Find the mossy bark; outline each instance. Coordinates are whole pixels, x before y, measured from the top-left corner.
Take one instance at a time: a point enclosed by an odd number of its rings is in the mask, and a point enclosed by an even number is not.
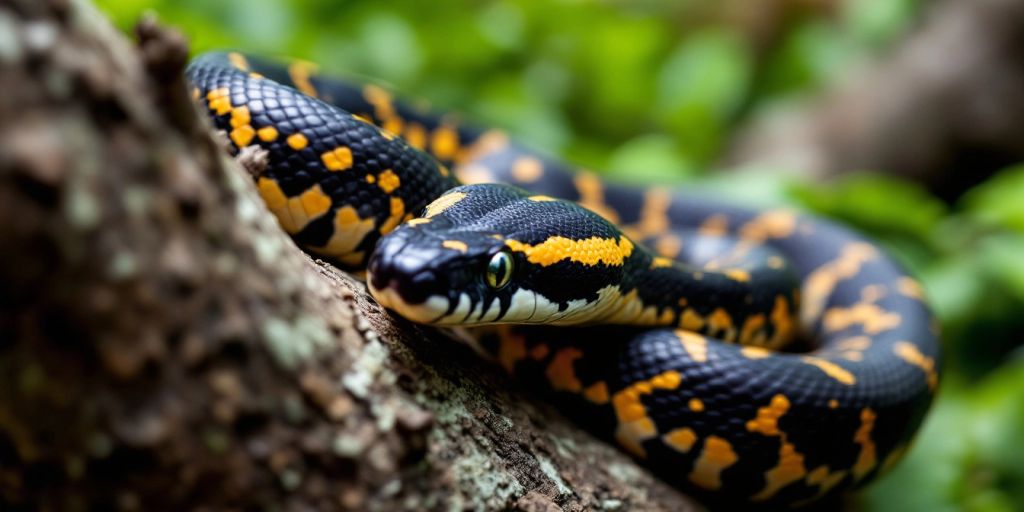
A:
[[[0,509],[289,509],[412,510],[432,509],[611,510],[687,510],[695,507],[687,498],[639,468],[620,452],[580,431],[551,408],[518,393],[507,379],[442,333],[400,321],[381,310],[353,277],[305,255],[288,239],[259,200],[245,172],[220,149],[187,97],[180,73],[187,56],[183,40],[151,23],[140,24],[138,46],[128,45],[87,2],[74,0],[5,0],[0,3],[0,457]]]

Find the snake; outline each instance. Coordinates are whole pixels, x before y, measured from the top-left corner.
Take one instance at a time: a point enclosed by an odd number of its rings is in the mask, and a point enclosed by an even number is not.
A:
[[[474,332],[481,350],[521,381],[549,392],[560,409],[596,435],[611,441],[668,482],[707,502],[782,507],[821,503],[864,485],[896,464],[907,451],[936,393],[941,367],[940,334],[921,285],[876,243],[840,224],[788,208],[756,208],[717,199],[700,191],[616,184],[527,147],[500,130],[480,127],[423,103],[398,99],[384,86],[330,77],[305,60],[287,62],[234,52],[209,52],[194,59],[185,71],[193,99],[227,138],[232,153],[255,145],[266,153],[267,167],[254,178],[255,189],[283,228],[302,248],[347,270],[365,269],[368,291],[382,306],[413,322]]]

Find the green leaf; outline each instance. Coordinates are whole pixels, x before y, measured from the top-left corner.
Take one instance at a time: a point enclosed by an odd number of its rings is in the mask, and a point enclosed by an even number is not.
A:
[[[848,66],[858,55],[858,51],[834,22],[813,20],[804,24],[797,25],[793,30],[785,34],[781,47],[769,60],[762,87],[767,94],[774,96],[787,96],[817,88]]]
[[[813,210],[847,221],[875,234],[890,234],[909,235],[921,240],[926,240],[947,210],[944,204],[915,184],[878,174],[859,173],[846,176],[829,185],[798,185],[793,188],[793,196]]]
[[[961,433],[970,426],[971,411],[969,403],[945,384],[939,399],[933,406],[907,455],[893,470],[866,489],[862,497],[866,509],[876,512],[902,512],[909,511],[954,512],[959,510],[957,497],[962,485],[966,462],[971,456],[971,448]]]
[[[844,3],[845,11],[844,15],[852,32],[857,39],[867,45],[877,47],[889,42],[905,30],[919,11],[919,0],[859,0]]]
[[[1024,165],[1019,165],[1005,170],[990,178],[982,184],[977,186],[962,197],[961,203],[968,215],[980,222],[989,225],[1001,225],[1015,230],[1024,233]]]
[[[679,45],[663,64],[659,74],[656,106],[658,119],[679,135],[682,145],[693,158],[706,161],[718,151],[725,133],[725,128],[742,103],[749,88],[752,71],[752,60],[746,47],[734,33],[718,30],[709,30],[692,36]]]
[[[984,265],[991,282],[1007,289],[1020,300],[1024,301],[1024,250],[1024,236],[1013,234],[1000,234],[987,237],[979,244]]]
[[[619,146],[611,155],[607,174],[616,178],[620,181],[638,184],[658,183],[667,185],[678,183],[696,171],[684,157],[671,137],[661,134],[652,134],[634,138]]]

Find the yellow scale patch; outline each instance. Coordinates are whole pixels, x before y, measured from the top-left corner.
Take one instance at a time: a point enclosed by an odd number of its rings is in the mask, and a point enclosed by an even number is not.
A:
[[[708,362],[708,352],[707,341],[705,337],[690,331],[684,330],[677,330],[673,332],[679,339],[684,349],[693,361],[700,363]]]
[[[741,269],[728,269],[723,272],[727,277],[735,281],[742,282],[749,282],[751,279],[749,272]]]
[[[240,106],[232,109],[230,123],[233,128],[229,135],[233,143],[239,148],[243,148],[248,146],[256,135],[256,131],[251,125],[251,116],[250,111],[247,106]]]
[[[794,503],[792,507],[797,508],[815,501],[824,495],[843,480],[847,476],[847,471],[843,470],[838,470],[834,472],[830,472],[828,465],[823,465],[816,468],[809,473],[805,481],[810,486],[818,486],[819,490],[816,496]]]
[[[425,128],[421,124],[415,123],[408,123],[403,136],[407,143],[414,148],[421,150],[426,149],[427,140],[427,136]]]
[[[823,318],[823,325],[826,330],[834,332],[842,330],[855,325],[861,325],[865,333],[872,335],[898,327],[901,322],[901,314],[887,311],[875,304],[869,303],[858,303],[848,308],[838,307],[827,310]]]
[[[456,240],[444,240],[441,245],[445,248],[457,251],[466,254],[468,251],[468,246],[465,242]]]
[[[835,363],[818,357],[810,356],[802,356],[800,360],[807,364],[815,367],[821,370],[827,375],[842,384],[847,385],[854,385],[856,381],[855,377],[852,373]]]
[[[544,171],[542,162],[538,159],[533,157],[521,157],[513,162],[511,172],[514,179],[519,182],[524,183],[531,183],[540,179]]]
[[[840,281],[851,278],[857,274],[865,263],[877,257],[877,250],[869,244],[857,242],[845,246],[837,259],[823,265],[811,273],[804,282],[802,289],[802,295],[803,299],[801,317],[806,324],[810,324],[812,320],[818,317],[824,309],[828,299]]]
[[[635,383],[616,393],[611,400],[618,422],[616,438],[621,446],[638,457],[646,457],[646,453],[641,445],[642,442],[657,435],[657,429],[654,423],[646,414],[646,410],[641,401],[641,396],[653,393],[656,389],[671,390],[678,388],[682,380],[682,375],[675,371],[667,371],[648,380]]]
[[[871,337],[861,335],[859,336],[854,336],[837,341],[827,349],[838,354],[838,356],[850,361],[858,362],[863,360],[863,352],[871,346],[872,342]]]
[[[566,391],[574,393],[580,393],[583,389],[583,385],[577,377],[573,366],[575,361],[583,356],[583,352],[576,348],[572,347],[568,347],[557,351],[548,366],[546,370],[545,374],[553,389],[559,391]]]
[[[245,71],[250,71],[250,66],[246,58],[242,54],[235,52],[230,52],[228,55],[229,62],[235,67],[240,70]]]
[[[515,334],[506,326],[502,326],[498,327],[499,343],[497,357],[499,364],[510,374],[514,373],[516,363],[526,358],[527,354],[526,343],[525,338],[520,335]]]
[[[740,354],[747,358],[755,360],[767,358],[771,356],[772,352],[768,350],[761,347],[751,346],[745,346],[740,349]]]
[[[397,197],[389,197],[390,208],[389,217],[381,224],[379,232],[383,235],[389,233],[395,229],[402,220],[406,218],[405,203],[401,198]]]
[[[662,257],[673,259],[677,257],[682,248],[683,243],[681,238],[675,235],[669,234],[658,238],[654,243],[654,250]]]
[[[614,224],[618,224],[619,216],[615,210],[605,203],[603,185],[598,177],[590,172],[584,171],[580,171],[573,178],[575,186],[580,197],[577,203],[585,208],[590,210]]]
[[[898,278],[897,285],[897,291],[906,296],[918,300],[924,300],[924,290],[920,283],[914,279],[906,276]]]
[[[591,402],[599,405],[608,403],[610,398],[608,388],[606,383],[602,381],[599,381],[584,389],[583,394],[584,397]]]
[[[873,303],[881,299],[886,295],[887,291],[886,286],[879,284],[872,284],[864,286],[861,290],[861,298],[860,302]]]
[[[230,92],[227,87],[210,90],[207,95],[208,108],[213,111],[218,115],[224,115],[229,113],[232,109],[231,102],[229,96]]]
[[[855,463],[852,470],[855,479],[859,481],[867,475],[877,464],[877,457],[875,444],[871,436],[875,421],[877,416],[871,408],[864,408],[860,413],[861,424],[854,436],[854,441],[861,446],[861,450]]]
[[[737,332],[733,324],[731,317],[724,308],[716,308],[707,318],[708,333],[713,336],[716,336],[727,342],[731,342],[735,341]]]
[[[689,427],[684,427],[671,430],[660,438],[664,443],[670,447],[682,453],[688,453],[697,440],[697,434]]]
[[[270,210],[278,219],[283,228],[290,234],[296,234],[312,221],[326,213],[331,208],[331,199],[322,190],[318,184],[308,189],[297,197],[287,197],[275,180],[262,177],[257,182],[258,191]]]
[[[763,213],[740,228],[739,233],[740,237],[746,240],[757,242],[763,242],[772,239],[779,239],[789,237],[796,231],[798,219],[796,213],[790,210],[783,209],[770,211]]]
[[[449,125],[442,125],[435,129],[431,136],[430,143],[431,153],[435,155],[439,160],[449,160],[453,158],[459,150],[458,135],[454,128]]]
[[[401,183],[399,176],[390,169],[388,169],[379,174],[377,178],[377,184],[385,193],[389,194],[400,187]]]
[[[287,144],[294,150],[299,151],[307,147],[309,142],[307,138],[301,133],[294,133],[286,139]]]
[[[662,257],[658,256],[653,258],[651,262],[650,269],[662,268],[669,268],[674,267],[675,261],[669,258]]]
[[[700,331],[705,324],[704,318],[692,308],[686,308],[680,318],[679,326],[688,331]]]
[[[769,341],[770,348],[776,348],[780,347],[790,340],[795,335],[797,327],[795,320],[792,316],[788,301],[782,296],[777,296],[770,318],[775,330],[774,334]]]
[[[721,489],[722,484],[720,476],[722,471],[737,462],[739,458],[728,441],[718,436],[710,435],[705,440],[701,454],[694,464],[694,468],[688,477],[690,481],[703,488],[713,490]]]
[[[364,87],[363,91],[363,95],[367,102],[374,106],[374,115],[384,123],[396,116],[392,101],[391,93],[382,88],[371,84]]]
[[[318,93],[310,79],[317,69],[316,65],[312,63],[304,61],[295,61],[289,65],[288,70],[289,75],[292,82],[300,92],[312,97],[318,97]]]
[[[272,142],[278,138],[278,132],[275,127],[271,126],[267,126],[257,130],[257,135],[261,141],[266,142]]]
[[[870,347],[872,343],[871,337],[865,336],[854,336],[837,341],[834,346],[834,350],[845,351],[863,351]]]
[[[738,342],[745,345],[762,345],[765,341],[765,336],[763,330],[766,320],[764,314],[755,314],[747,317],[740,332]]]
[[[795,446],[787,440],[787,435],[778,426],[779,419],[787,413],[790,407],[790,402],[783,394],[777,394],[771,400],[769,405],[759,408],[755,418],[748,421],[746,426],[749,431],[772,437],[780,437],[779,461],[775,467],[768,470],[765,474],[766,485],[760,492],[751,497],[751,501],[764,501],[769,499],[784,487],[806,476],[807,472],[804,462],[804,456],[795,450]]]
[[[395,137],[403,132],[405,125],[404,121],[396,115],[385,120],[384,121],[381,126],[381,134],[388,140],[393,140]]]
[[[822,496],[842,481],[848,472],[842,470],[831,472],[827,465],[821,465],[808,473],[804,461],[804,456],[795,450],[795,446],[789,442],[785,433],[778,426],[778,421],[790,409],[790,403],[784,395],[779,394],[773,397],[769,405],[758,409],[757,417],[747,422],[747,430],[769,436],[780,437],[779,461],[776,466],[765,473],[766,485],[762,491],[752,497],[752,501],[764,501],[769,499],[786,486],[801,479],[808,485],[819,487],[817,497]],[[833,399],[828,403],[831,408],[838,408],[838,402]],[[815,500],[812,498],[805,501],[808,503]]]
[[[621,237],[617,240],[594,237],[583,240],[575,240],[558,236],[552,236],[540,244],[532,245],[513,240],[506,240],[506,246],[516,252],[520,252],[526,255],[528,261],[543,266],[549,266],[559,262],[568,260],[590,266],[594,266],[601,263],[613,266],[621,266],[632,253],[635,246],[625,237]]]
[[[701,235],[710,236],[722,236],[728,234],[728,219],[726,215],[722,214],[716,214],[709,217],[699,226],[698,231]]]
[[[459,151],[456,161],[460,163],[480,160],[483,156],[491,154],[506,148],[509,140],[507,134],[499,130],[492,129],[487,131],[479,137],[469,146]],[[465,183],[469,183],[464,180],[459,179]]]
[[[352,168],[354,161],[353,154],[350,148],[343,146],[321,154],[321,159],[326,168],[331,171],[342,171]]]
[[[441,213],[466,197],[468,195],[463,192],[450,192],[450,193],[443,195],[435,200],[427,206],[423,217],[428,219]]]
[[[893,349],[895,354],[900,358],[910,364],[916,366],[925,372],[926,380],[930,390],[934,390],[938,384],[938,374],[935,367],[935,360],[923,354],[916,345],[908,341],[900,341],[895,343]]]
[[[344,263],[355,265],[362,263],[365,257],[364,251],[355,251],[355,249],[369,233],[373,232],[376,226],[375,218],[362,219],[355,208],[351,206],[343,206],[336,211],[333,224],[334,228],[331,237],[326,245],[320,248],[313,248],[315,252],[338,259]]]
[[[626,227],[623,231],[638,238],[644,238],[660,234],[668,230],[670,224],[668,213],[671,203],[671,194],[665,189],[658,187],[652,187],[645,192],[639,220],[634,226]]]
[[[705,410],[704,403],[698,398],[691,398],[688,402],[688,406],[691,411],[696,412],[701,412]]]

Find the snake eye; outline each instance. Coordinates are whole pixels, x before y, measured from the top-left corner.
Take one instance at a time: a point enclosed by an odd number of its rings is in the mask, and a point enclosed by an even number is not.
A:
[[[486,273],[486,280],[488,285],[495,290],[500,289],[507,285],[511,279],[513,268],[513,257],[506,251],[502,250],[494,254],[491,258],[487,266]]]

